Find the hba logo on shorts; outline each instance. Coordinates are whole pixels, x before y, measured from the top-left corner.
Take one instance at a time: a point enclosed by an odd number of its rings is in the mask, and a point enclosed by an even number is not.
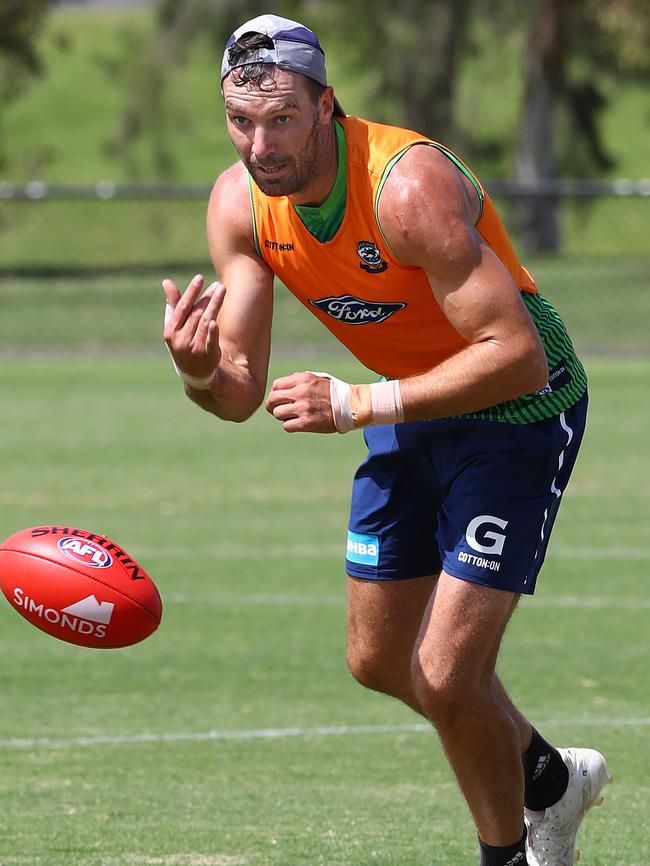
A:
[[[354,563],[372,566],[377,566],[379,561],[379,540],[378,536],[361,534],[349,531],[347,543],[347,560]]]
[[[391,303],[381,302],[372,302],[357,298],[348,294],[314,300],[310,298],[309,303],[336,320],[353,325],[360,325],[372,323],[377,324],[389,319],[393,314],[406,307],[406,303],[398,302]]]

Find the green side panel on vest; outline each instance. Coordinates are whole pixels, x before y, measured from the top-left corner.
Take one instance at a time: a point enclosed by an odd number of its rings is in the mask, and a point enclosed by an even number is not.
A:
[[[563,322],[555,308],[541,295],[522,292],[521,296],[539,333],[546,354],[549,371],[549,384],[542,391],[505,402],[481,411],[463,416],[519,424],[532,423],[556,416],[576,403],[587,391],[587,377],[584,369],[576,354]]]

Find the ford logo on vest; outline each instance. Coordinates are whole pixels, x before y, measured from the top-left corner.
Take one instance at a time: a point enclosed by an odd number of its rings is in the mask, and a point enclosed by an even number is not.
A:
[[[332,318],[347,324],[358,325],[372,323],[377,324],[386,320],[395,313],[406,307],[405,303],[398,302],[392,303],[366,301],[347,294],[334,297],[329,297],[316,300],[309,299],[309,303],[322,311]]]

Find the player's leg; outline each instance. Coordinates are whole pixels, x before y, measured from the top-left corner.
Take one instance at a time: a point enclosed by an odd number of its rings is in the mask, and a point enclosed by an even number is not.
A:
[[[413,681],[418,702],[436,727],[451,766],[474,819],[480,839],[487,845],[500,847],[515,846],[523,837],[523,772],[521,756],[521,736],[516,723],[499,700],[494,690],[494,645],[503,633],[517,599],[515,594],[457,579],[443,572],[424,619],[413,659]]]
[[[346,561],[348,576],[348,664],[353,675],[366,687],[394,696],[420,713],[411,684],[410,661],[418,632],[441,566],[435,535],[437,501],[436,482],[428,456],[422,449],[416,423],[368,428],[364,433],[369,455],[355,475],[352,498]]]
[[[478,422],[475,429],[464,420],[447,422],[447,453],[441,447],[440,428],[430,430],[431,450],[439,474],[444,473],[445,465],[459,466],[451,443],[458,442],[465,470],[449,479],[449,493],[441,511],[438,534],[445,572],[460,579],[516,593],[532,594],[564,491],[574,464],[585,426],[586,402],[586,398],[556,417],[536,424],[499,426]],[[526,806],[536,801],[540,810],[537,814],[528,813],[529,834],[527,854],[530,866],[572,866],[576,861],[575,839],[585,813],[598,800],[602,786],[609,779],[606,762],[601,754],[588,749],[554,749],[535,732],[526,748],[529,733],[513,709],[507,714],[517,722],[524,754]],[[501,705],[507,709],[508,699],[495,682]],[[480,455],[480,460],[471,461],[471,454]]]
[[[432,595],[436,590],[437,575],[401,581],[373,581],[349,577],[348,582],[348,660],[351,671],[362,685],[400,699],[422,715],[426,715],[415,692],[411,677],[411,658],[424,615]],[[512,720],[517,731],[519,753],[524,753],[524,792],[529,798],[525,805],[541,803],[545,806],[558,801],[566,790],[566,782],[562,785],[561,773],[566,770],[560,753],[536,734],[531,743],[533,728],[513,703],[496,675],[492,676],[491,688],[495,700]],[[494,670],[505,623],[504,617],[503,629],[497,631],[486,661],[485,670]],[[531,829],[537,847],[546,846],[544,834],[548,835],[548,821],[540,823],[538,819]],[[515,846],[502,860],[506,863],[518,854]],[[545,862],[529,852],[529,865]],[[529,821],[540,818],[529,812]]]
[[[348,576],[347,637],[347,655],[349,670],[362,686],[401,700],[421,715],[425,715],[416,697],[412,681],[411,661],[423,620],[438,578],[438,574],[409,580],[391,581],[375,581]],[[496,674],[493,678],[493,689],[496,698],[513,719],[520,733],[522,755],[530,743],[533,727],[513,703]],[[499,633],[492,650],[494,668],[501,637]]]
[[[420,627],[438,576],[432,576],[396,581],[378,581],[348,577],[347,638],[347,656],[349,669],[358,682],[365,687],[399,699],[417,712],[422,713],[411,681],[411,659]]]
[[[412,579],[436,572],[442,563],[437,551],[443,552],[447,575],[515,594],[533,592],[559,500],[574,461],[584,425],[584,401],[565,415],[536,425],[475,424],[464,420],[368,429],[369,458],[355,477],[348,547],[348,567],[350,575],[350,668],[365,685],[397,696],[422,713],[423,707],[416,690],[403,687],[410,679],[403,671],[406,651],[421,602],[428,592],[424,580],[416,590]],[[569,750],[562,756],[574,781],[586,778],[581,790],[587,794],[583,810],[565,807],[569,788],[553,810],[547,807],[542,824],[537,824],[528,856],[531,866],[545,863],[549,834],[554,848],[571,846],[583,815],[595,799],[591,796],[601,783],[604,761],[596,767],[578,750]],[[490,682],[494,703],[500,706],[503,720],[509,719],[528,760],[536,741],[524,716],[515,708],[493,672]],[[503,616],[490,650],[484,646],[483,689],[494,666],[503,629],[509,617]],[[396,593],[358,590],[374,583],[403,586]],[[506,856],[502,862],[523,863],[519,849],[514,858]],[[568,858],[557,859],[557,866],[574,863],[572,850]],[[410,611],[402,617],[395,614],[404,602]],[[391,634],[391,616],[402,625]]]
[[[519,733],[522,757],[529,748],[533,735],[533,726],[513,702],[510,696],[507,692],[499,677],[495,674],[493,678],[492,688],[496,699],[503,707],[513,720]],[[496,654],[493,662],[496,664]]]

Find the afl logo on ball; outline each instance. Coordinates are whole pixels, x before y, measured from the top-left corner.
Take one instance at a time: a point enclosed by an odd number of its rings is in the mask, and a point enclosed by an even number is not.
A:
[[[94,568],[106,568],[112,565],[113,560],[109,553],[97,544],[93,542],[84,539],[67,536],[60,539],[57,544],[60,550],[68,557],[79,564],[85,565]]]

